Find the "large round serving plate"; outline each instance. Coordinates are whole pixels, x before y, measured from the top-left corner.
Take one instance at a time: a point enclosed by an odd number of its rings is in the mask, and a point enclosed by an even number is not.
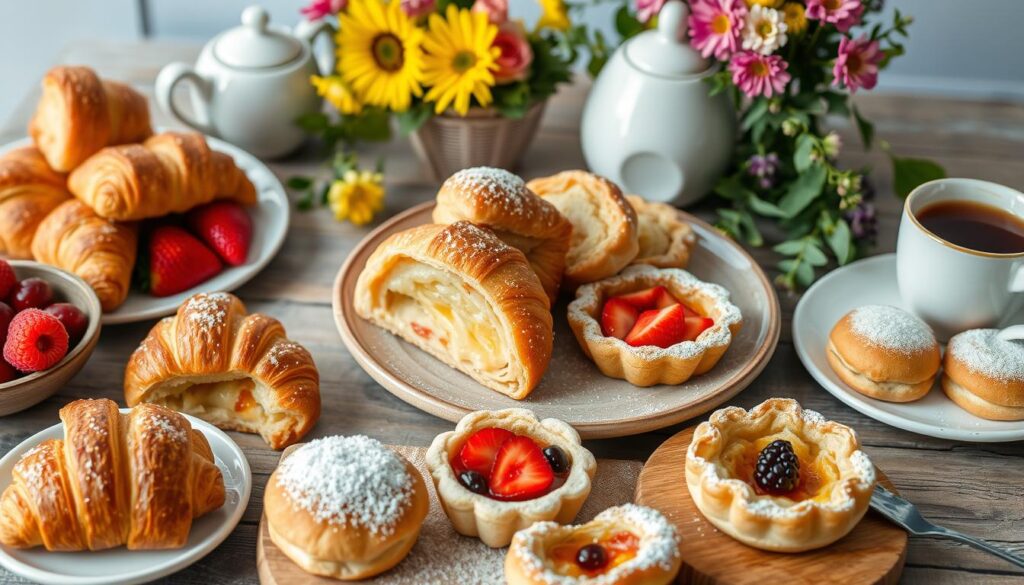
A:
[[[354,249],[335,280],[333,299],[335,320],[344,343],[365,371],[391,393],[420,409],[453,422],[473,410],[527,407],[541,417],[554,417],[570,423],[586,438],[626,436],[665,427],[704,413],[738,394],[761,372],[775,350],[780,331],[780,308],[773,287],[765,274],[741,247],[716,231],[711,225],[687,215],[700,239],[688,267],[699,279],[720,284],[731,292],[731,300],[742,310],[743,327],[721,360],[712,371],[677,386],[636,387],[623,380],[605,377],[581,350],[567,323],[565,300],[555,305],[555,344],[552,359],[543,380],[526,400],[517,401],[491,390],[404,341],[358,317],[353,306],[355,283],[370,254],[391,234],[430,222],[434,202],[425,203],[398,214],[373,231]]]
[[[962,409],[946,397],[937,383],[930,393],[920,400],[908,403],[892,403],[870,398],[850,388],[836,375],[827,362],[826,349],[830,332],[835,323],[848,312],[863,305],[880,304],[904,308],[897,284],[895,254],[886,254],[861,260],[838,269],[823,277],[805,292],[795,310],[792,325],[793,340],[799,357],[810,374],[830,393],[849,406],[865,415],[897,428],[937,438],[979,442],[1004,442],[1024,440],[1024,421],[1011,422],[986,420],[975,416]],[[1014,318],[1007,319],[1008,323],[1024,323],[1024,310]]]
[[[210,424],[185,414],[194,429],[201,431],[207,439],[215,457],[215,461],[223,476],[226,493],[225,503],[221,508],[193,521],[187,544],[179,549],[130,551],[123,546],[102,551],[50,552],[41,547],[24,550],[0,546],[0,566],[24,578],[41,583],[55,585],[127,585],[148,582],[186,568],[211,552],[230,534],[241,519],[250,498],[252,483],[250,467],[241,449],[224,433]],[[30,437],[7,453],[0,461],[0,494],[10,485],[13,467],[26,452],[47,439],[64,439],[63,423],[59,423]]]
[[[231,291],[245,284],[264,268],[278,252],[286,237],[289,223],[290,207],[286,191],[281,183],[270,169],[253,155],[225,141],[207,135],[206,139],[211,149],[230,155],[255,186],[257,193],[257,204],[248,209],[253,221],[253,238],[245,264],[233,267],[228,266],[218,275],[182,293],[165,297],[156,297],[134,289],[129,294],[125,302],[114,311],[104,314],[101,321],[105,325],[110,325],[143,321],[171,314],[189,297],[200,292]],[[0,154],[14,148],[32,145],[31,138],[25,138],[0,146]]]

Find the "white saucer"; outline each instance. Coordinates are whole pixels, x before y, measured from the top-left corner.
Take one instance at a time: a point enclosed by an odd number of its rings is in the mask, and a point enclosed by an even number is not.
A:
[[[831,369],[826,360],[825,348],[831,328],[847,312],[862,305],[881,304],[903,307],[897,286],[895,254],[887,254],[858,261],[838,269],[823,277],[805,292],[794,313],[792,336],[798,355],[810,374],[830,393],[859,412],[889,425],[909,431],[938,438],[978,442],[1004,442],[1024,440],[1024,421],[1012,422],[991,421],[979,418],[961,409],[944,395],[938,385],[924,398],[915,402],[902,404],[879,401],[863,395],[846,386]],[[1024,323],[1024,315],[1018,315],[1011,323]]]
[[[130,551],[123,547],[97,552],[49,552],[41,547],[25,550],[0,546],[0,565],[13,573],[36,582],[55,585],[128,585],[147,582],[179,571],[196,562],[213,550],[229,535],[241,519],[250,498],[252,481],[250,468],[242,451],[226,434],[209,424],[185,414],[194,428],[203,432],[208,440],[224,478],[227,499],[221,508],[194,521],[186,546],[177,550]],[[63,438],[63,423],[59,423],[25,440],[0,459],[0,494],[11,482],[12,468],[24,453],[45,440]]]

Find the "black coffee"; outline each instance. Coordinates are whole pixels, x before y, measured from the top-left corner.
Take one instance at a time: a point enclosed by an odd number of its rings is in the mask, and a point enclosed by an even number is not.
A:
[[[968,249],[989,253],[1008,254],[1024,252],[1024,220],[999,208],[987,204],[969,201],[943,201],[927,205],[916,214],[918,221],[928,230],[944,240]]]

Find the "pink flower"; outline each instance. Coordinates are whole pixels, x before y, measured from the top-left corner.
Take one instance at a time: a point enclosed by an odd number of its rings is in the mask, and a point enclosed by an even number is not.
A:
[[[808,19],[821,21],[835,24],[838,30],[845,32],[860,22],[864,9],[862,0],[808,0],[805,14]]]
[[[494,72],[495,81],[498,85],[526,79],[529,74],[529,67],[533,60],[533,53],[524,28],[521,22],[506,21],[499,26],[499,31],[493,42],[492,46],[500,48],[501,53],[497,60],[498,70]]]
[[[436,6],[436,0],[401,0],[401,7],[405,14],[412,18],[417,18],[433,12]]]
[[[347,6],[348,0],[312,0],[308,5],[300,9],[301,14],[307,19],[312,21],[319,20],[327,16],[336,14],[344,10]]]
[[[718,60],[725,61],[738,49],[744,21],[747,10],[743,0],[692,0],[691,5],[691,13],[688,20],[689,34],[692,40],[692,46],[701,52],[704,57],[714,56]]]
[[[666,0],[635,0],[635,6],[636,16],[639,21],[643,23],[647,23],[653,18],[659,14]]]
[[[760,96],[769,97],[783,92],[791,77],[786,71],[788,64],[778,55],[767,56],[748,51],[734,54],[729,64],[729,69],[732,74],[732,82],[750,97]]]
[[[863,35],[857,39],[845,38],[841,39],[837,58],[833,67],[833,86],[837,86],[841,83],[852,93],[861,88],[872,90],[877,83],[879,69],[878,65],[884,56],[877,41],[870,41]]]
[[[471,9],[474,12],[482,12],[487,14],[490,22],[499,25],[507,21],[508,17],[508,0],[475,0]]]

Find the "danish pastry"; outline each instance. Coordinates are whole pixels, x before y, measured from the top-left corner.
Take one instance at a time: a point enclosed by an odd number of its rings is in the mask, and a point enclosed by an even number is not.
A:
[[[950,339],[945,355],[941,383],[944,393],[963,409],[977,416],[992,420],[1015,421],[1024,420],[1024,347],[1021,343],[998,338],[999,329],[977,329],[963,332]]]
[[[680,211],[668,204],[647,201],[641,197],[627,194],[626,198],[638,215],[639,250],[636,257],[630,264],[646,264],[663,268],[685,268],[689,262],[691,252],[696,243],[696,235],[689,223],[682,216]]]

